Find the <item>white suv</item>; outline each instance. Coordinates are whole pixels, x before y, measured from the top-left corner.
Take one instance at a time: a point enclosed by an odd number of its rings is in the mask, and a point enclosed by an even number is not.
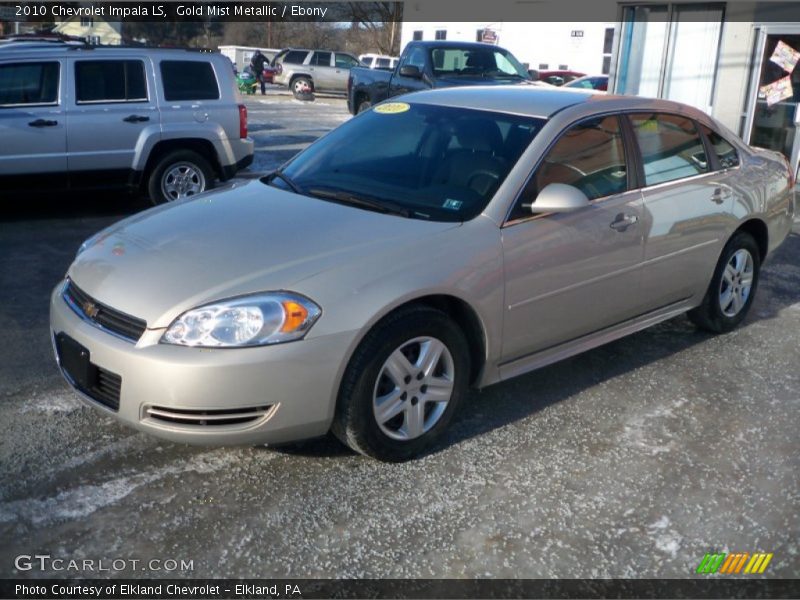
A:
[[[230,63],[222,54],[185,50],[87,46],[48,42],[13,42],[0,45],[0,166],[0,188],[8,190],[40,188],[75,189],[117,187],[145,191],[155,205],[193,195],[213,187],[215,179],[226,180],[253,161],[254,145],[247,132],[247,111],[236,88]]]

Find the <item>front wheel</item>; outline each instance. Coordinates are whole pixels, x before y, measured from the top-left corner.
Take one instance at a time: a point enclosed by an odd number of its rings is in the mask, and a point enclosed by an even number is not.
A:
[[[702,304],[688,313],[689,319],[700,328],[716,333],[724,333],[732,330],[744,320],[754,299],[760,272],[760,254],[758,246],[752,236],[745,232],[737,232],[725,246]]]
[[[159,160],[151,172],[148,181],[148,191],[151,202],[155,205],[182,199],[195,195],[212,188],[214,181],[214,175],[213,170],[208,161],[196,152],[188,150],[178,150],[169,153]]]
[[[402,310],[384,319],[365,338],[350,361],[341,386],[332,430],[341,441],[357,452],[385,461],[397,462],[414,458],[435,442],[446,428],[467,390],[469,369],[469,358],[466,339],[461,331],[444,313],[428,307],[420,306]]]
[[[372,105],[370,101],[365,99],[363,100],[362,100],[358,103],[357,108],[356,114],[359,114],[365,111],[370,109]]]

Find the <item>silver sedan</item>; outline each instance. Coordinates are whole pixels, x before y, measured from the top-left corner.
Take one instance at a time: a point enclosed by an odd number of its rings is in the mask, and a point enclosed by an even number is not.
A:
[[[748,147],[730,131],[700,111],[672,102],[525,87],[472,87],[422,92],[376,106],[323,137],[271,175],[231,190],[207,194],[132,216],[87,240],[51,299],[51,328],[57,360],[68,382],[93,406],[138,429],[176,441],[205,444],[280,443],[333,433],[354,450],[384,460],[405,460],[426,451],[444,431],[470,386],[481,388],[579,353],[685,312],[700,328],[724,333],[742,322],[755,297],[761,265],[789,232],[794,212],[792,175],[782,155]]]

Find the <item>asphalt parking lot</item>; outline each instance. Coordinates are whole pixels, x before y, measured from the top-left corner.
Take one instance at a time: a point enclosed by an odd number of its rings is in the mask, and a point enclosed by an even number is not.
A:
[[[539,371],[470,395],[443,443],[425,458],[398,465],[383,464],[355,455],[330,438],[291,447],[199,448],[167,443],[126,429],[82,404],[62,380],[53,361],[48,328],[47,299],[85,237],[144,205],[126,198],[63,199],[50,197],[5,207],[0,223],[0,424],[0,577],[85,576],[461,578],[691,577],[706,551],[775,553],[766,575],[787,578],[800,576],[800,445],[800,224],[766,266],[753,309],[742,327],[723,337],[700,333],[682,317]],[[247,99],[258,154],[253,171],[268,171],[349,116],[341,98],[320,98],[308,105],[274,92]],[[62,559],[127,560],[124,570],[99,573],[15,570],[15,557],[39,553]],[[193,570],[167,572],[132,567],[131,560],[192,560]]]

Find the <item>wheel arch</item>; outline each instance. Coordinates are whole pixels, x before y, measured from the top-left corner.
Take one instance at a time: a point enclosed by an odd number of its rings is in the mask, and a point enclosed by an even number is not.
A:
[[[739,225],[736,230],[732,233],[731,237],[737,233],[742,232],[747,233],[753,237],[759,249],[760,261],[763,263],[767,255],[769,246],[769,234],[767,225],[762,219],[756,218],[750,218]]]
[[[451,318],[460,329],[467,339],[470,362],[470,373],[469,382],[471,386],[475,386],[481,380],[484,369],[487,363],[487,349],[489,345],[485,326],[479,314],[471,304],[462,298],[449,293],[430,293],[412,298],[403,299],[394,304],[387,306],[377,313],[363,329],[351,347],[341,368],[338,378],[336,397],[348,365],[370,331],[387,318],[399,311],[414,306],[426,306],[439,310]]]
[[[181,138],[177,139],[162,140],[156,143],[150,152],[144,171],[146,175],[145,179],[152,171],[160,159],[170,152],[180,150],[189,150],[197,153],[207,160],[214,170],[214,174],[220,179],[224,178],[221,165],[214,145],[208,140],[200,138]]]

